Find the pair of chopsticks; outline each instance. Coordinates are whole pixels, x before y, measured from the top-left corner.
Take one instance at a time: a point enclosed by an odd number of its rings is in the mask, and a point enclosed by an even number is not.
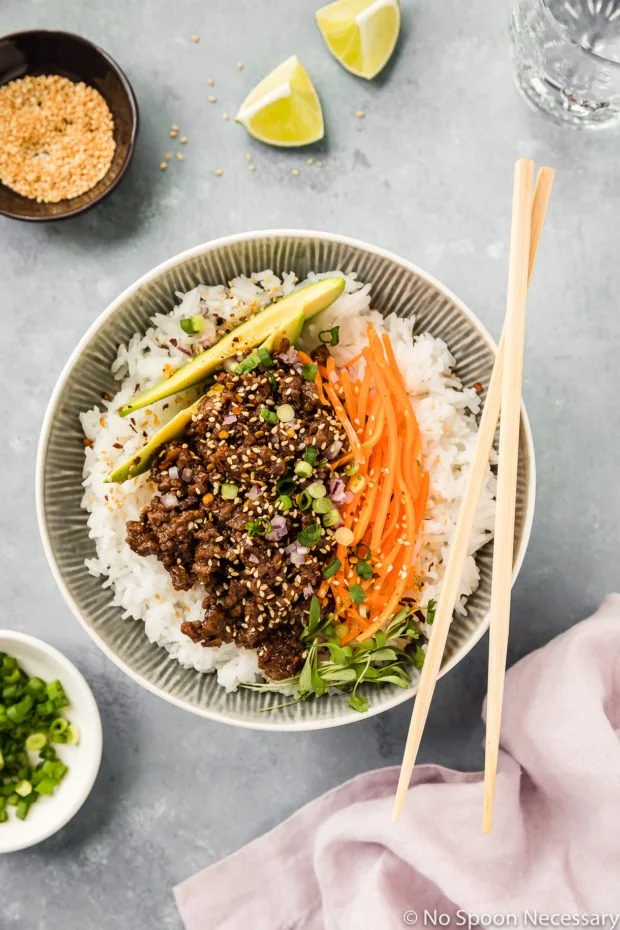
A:
[[[526,299],[546,214],[555,172],[549,167],[540,168],[534,189],[534,163],[523,158],[515,163],[507,306],[504,326],[480,422],[477,441],[450,549],[440,596],[413,709],[393,810],[393,821],[398,820],[402,811],[440,669],[477,510],[501,409],[497,492],[491,600],[483,816],[483,832],[490,832],[493,811],[509,627],[522,381]]]

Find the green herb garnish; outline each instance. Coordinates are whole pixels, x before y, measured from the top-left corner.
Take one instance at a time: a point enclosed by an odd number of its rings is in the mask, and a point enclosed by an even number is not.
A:
[[[312,363],[305,363],[302,367],[302,377],[307,381],[312,382],[315,380],[318,370],[317,364]]]
[[[425,622],[431,626],[435,618],[436,610],[437,605],[435,599],[430,599],[427,605],[426,611]]]
[[[356,566],[358,576],[364,580],[369,580],[373,575],[373,569],[370,563],[366,561],[359,561]]]
[[[358,605],[362,604],[366,599],[366,595],[361,585],[356,583],[354,583],[349,586],[349,593],[351,600],[353,604]]]
[[[318,600],[314,595],[311,600],[307,623],[301,637],[307,652],[304,665],[299,675],[282,681],[261,683],[245,686],[253,690],[280,690],[287,687],[294,695],[292,700],[284,705],[276,705],[268,710],[309,699],[331,690],[349,693],[349,705],[361,713],[368,709],[368,699],[357,691],[362,685],[391,684],[404,689],[411,684],[411,668],[421,668],[425,654],[421,644],[420,623],[413,612],[413,607],[402,607],[392,618],[387,627],[365,642],[341,645],[339,640],[348,633],[347,624],[335,623],[334,614],[322,617]]]

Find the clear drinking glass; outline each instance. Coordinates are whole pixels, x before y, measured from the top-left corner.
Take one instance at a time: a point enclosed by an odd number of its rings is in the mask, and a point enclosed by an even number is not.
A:
[[[620,124],[620,0],[512,0],[511,39],[517,84],[526,97],[542,110],[564,121],[586,129],[598,129]]]

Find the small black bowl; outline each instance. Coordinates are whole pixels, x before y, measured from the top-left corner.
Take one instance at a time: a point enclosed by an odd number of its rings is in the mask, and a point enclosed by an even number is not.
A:
[[[11,35],[0,39],[0,85],[28,75],[57,74],[75,81],[81,81],[97,89],[107,102],[114,119],[114,136],[116,147],[111,165],[105,176],[90,190],[74,198],[55,203],[41,203],[23,196],[0,183],[0,214],[13,218],[35,222],[62,219],[82,213],[101,201],[119,184],[129,165],[134,151],[139,122],[137,101],[127,77],[109,55],[89,41],[79,36],[58,31],[36,30]]]

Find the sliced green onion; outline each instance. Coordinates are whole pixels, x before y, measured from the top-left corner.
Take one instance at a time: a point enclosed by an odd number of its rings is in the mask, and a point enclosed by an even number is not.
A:
[[[260,414],[261,418],[267,422],[273,425],[278,424],[278,419],[277,415],[275,411],[269,410],[265,405],[261,409]]]
[[[330,329],[324,330],[318,333],[319,338],[322,343],[327,344],[334,346],[338,345],[339,341],[339,326],[335,326]]]
[[[230,483],[222,483],[221,488],[221,495],[223,499],[228,500],[232,500],[236,498],[239,492],[239,488],[235,485]]]
[[[364,488],[366,484],[366,479],[364,475],[360,474],[356,474],[351,477],[348,483],[348,488],[351,492],[355,494],[360,492]]]
[[[266,368],[271,368],[274,364],[272,357],[270,353],[267,349],[263,347],[259,347],[257,351],[260,359],[260,363]]]
[[[32,784],[26,780],[22,780],[16,785],[15,789],[15,793],[24,798],[31,794],[33,789]]]
[[[276,489],[279,494],[290,494],[295,491],[296,485],[295,480],[291,477],[284,477],[276,481]]]
[[[67,731],[68,735],[67,742],[73,745],[77,745],[80,743],[81,735],[81,731],[79,726],[75,723],[71,723]]]
[[[330,511],[334,509],[334,504],[329,498],[323,497],[324,498],[314,499],[312,503],[312,508],[315,513],[322,514],[326,514]]]
[[[306,478],[311,476],[313,470],[312,466],[307,462],[300,460],[295,464],[294,471],[297,475],[301,476]]]
[[[302,377],[307,381],[312,382],[315,380],[318,370],[317,364],[312,363],[305,363],[302,367]]]
[[[319,481],[316,481],[309,485],[307,489],[310,495],[316,499],[323,498],[327,495],[327,490],[323,482]]]
[[[323,574],[324,579],[328,579],[332,577],[339,571],[342,566],[342,562],[338,558],[334,558],[330,564],[324,569]]]
[[[203,330],[205,323],[204,316],[197,314],[180,320],[180,327],[187,335],[194,335],[201,332]]]
[[[237,364],[233,370],[235,374],[245,374],[255,369],[261,362],[260,355],[256,352],[252,352],[238,364]]]
[[[359,605],[363,603],[366,599],[366,595],[361,585],[356,583],[354,583],[349,586],[349,593],[351,600],[355,605]]]
[[[45,734],[40,732],[30,734],[27,738],[25,745],[27,750],[31,752],[38,752],[47,744],[47,738]]]
[[[322,535],[322,527],[318,522],[302,529],[297,538],[297,542],[302,546],[309,548],[313,546],[318,542]]]
[[[339,545],[349,546],[353,542],[354,534],[352,530],[347,527],[343,526],[336,530],[334,537],[336,541]]]
[[[251,537],[256,536],[264,536],[271,532],[272,526],[271,521],[266,517],[261,517],[255,521],[251,521],[246,524],[246,529],[247,535]]]
[[[295,411],[293,407],[289,404],[282,404],[276,408],[276,412],[277,416],[280,421],[285,423],[290,422],[295,418]]]
[[[305,489],[298,494],[296,499],[298,507],[303,511],[310,509],[312,505],[312,498]]]
[[[307,446],[304,451],[303,456],[302,455],[303,460],[314,466],[316,463],[318,456],[318,449],[314,446]]]
[[[351,461],[345,465],[343,469],[344,473],[348,476],[352,476],[356,474],[359,470],[359,463],[356,461]]]
[[[283,511],[287,511],[291,509],[293,505],[293,502],[290,496],[283,494],[279,496],[278,500],[279,504],[279,508]]]
[[[323,525],[327,527],[333,527],[337,525],[341,522],[341,516],[339,512],[336,508],[331,508],[323,517]]]

